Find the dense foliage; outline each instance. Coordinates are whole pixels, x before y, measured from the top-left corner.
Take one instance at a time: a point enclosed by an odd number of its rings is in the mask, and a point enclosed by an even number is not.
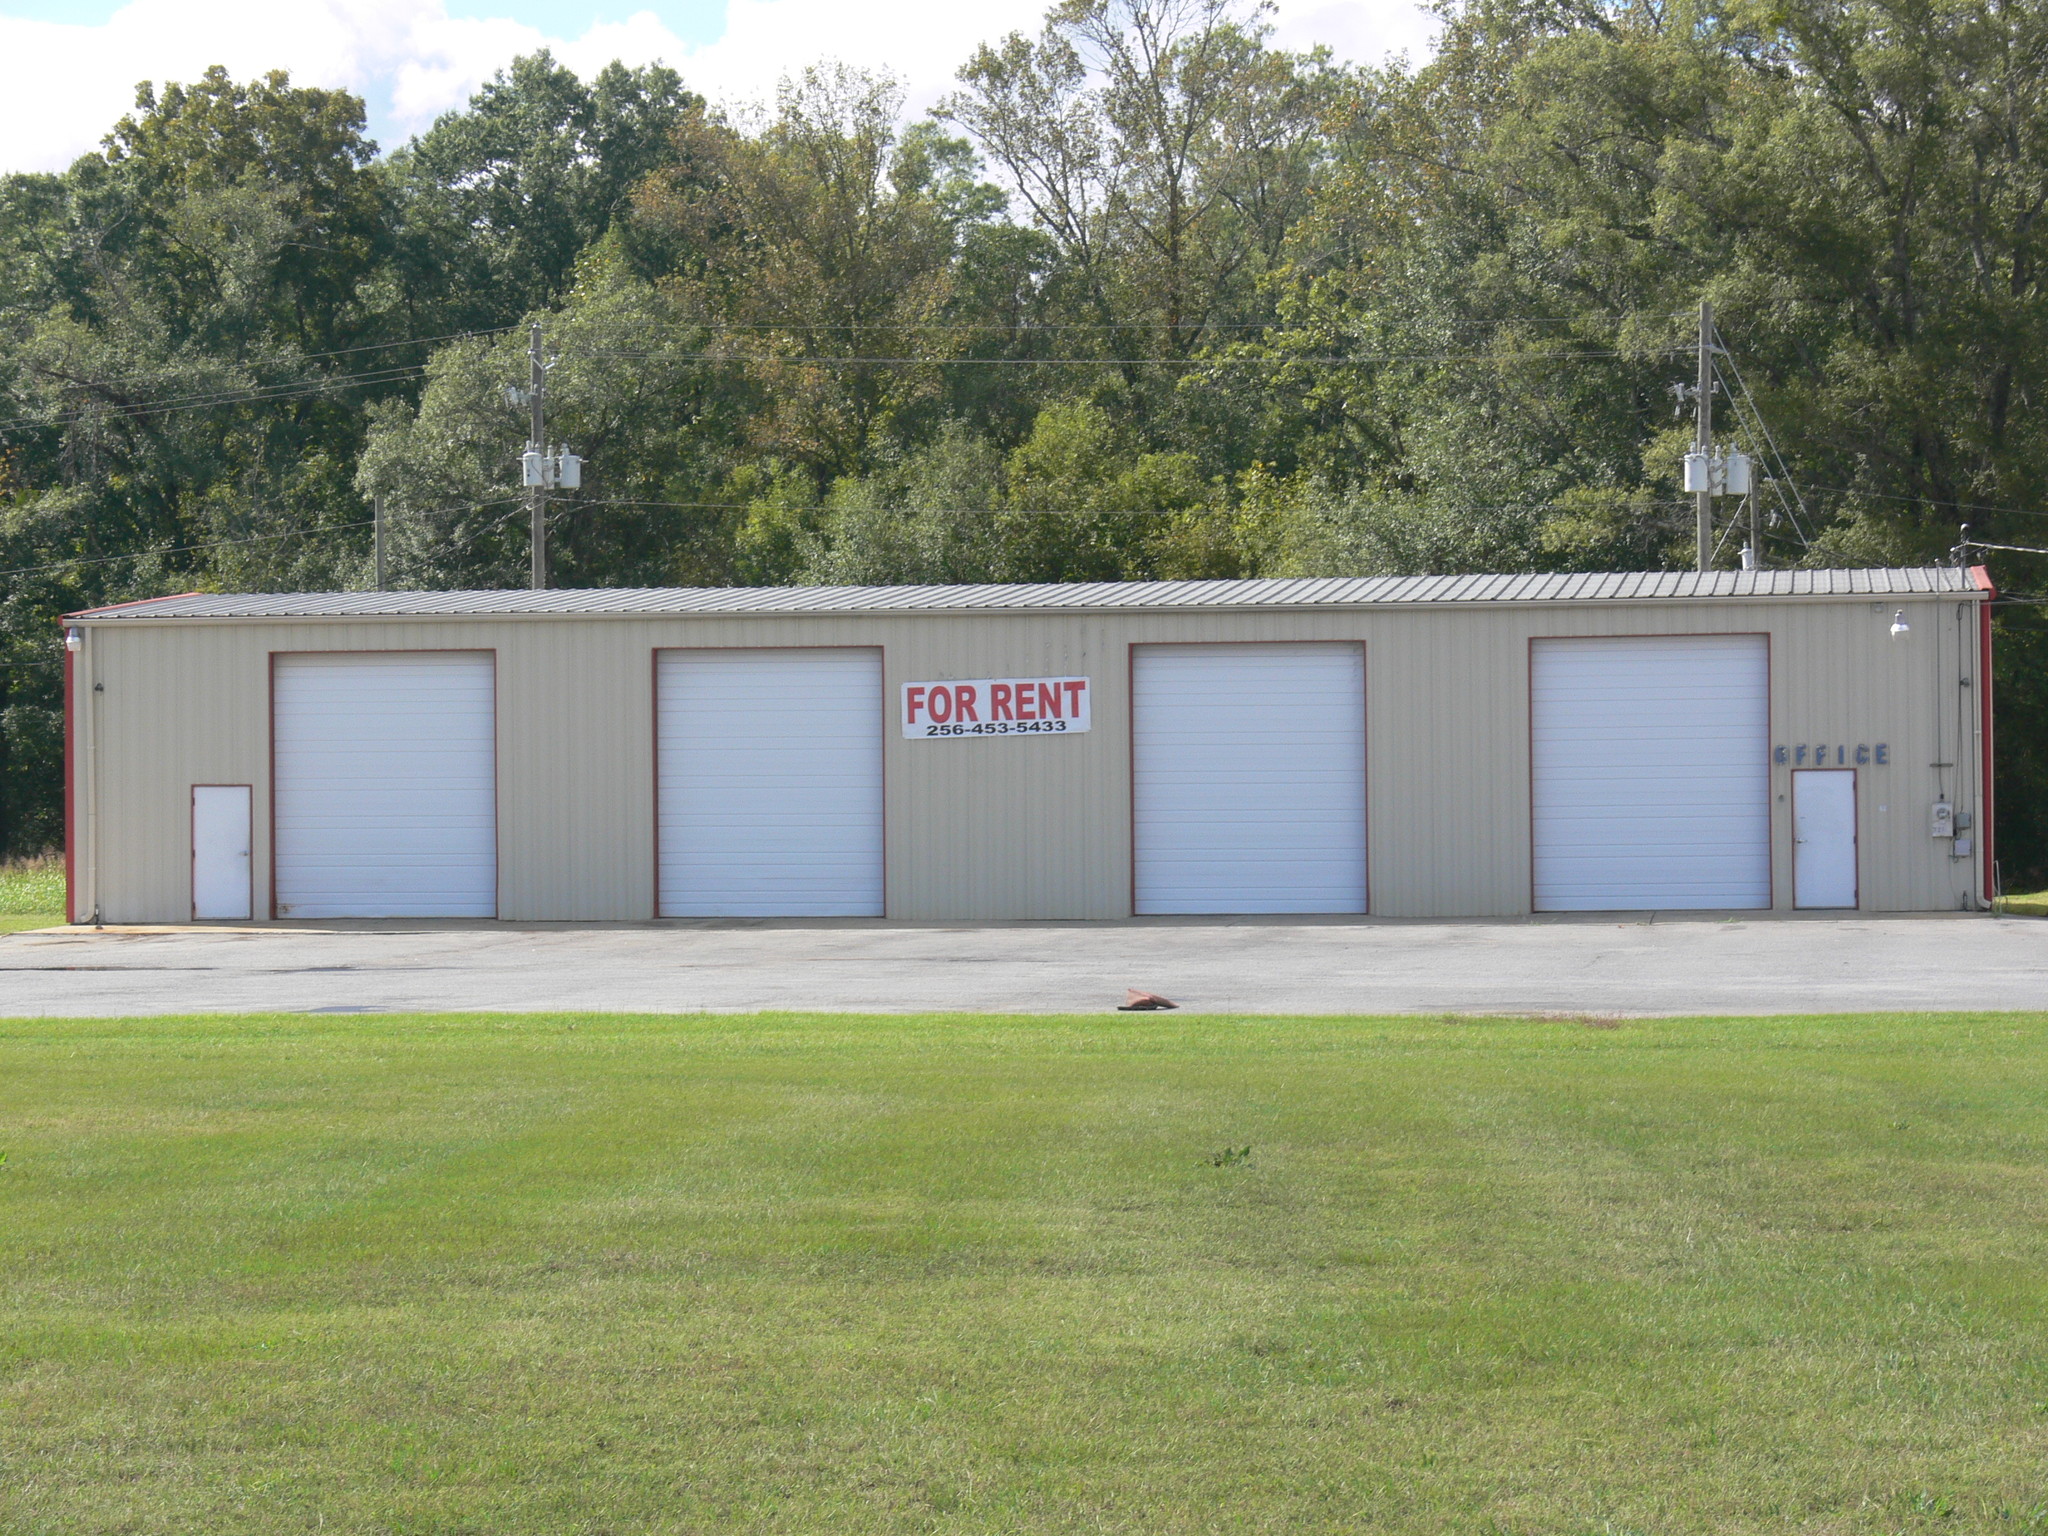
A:
[[[1703,296],[1715,302],[1727,351],[1719,419],[1771,468],[1764,556],[1775,565],[1945,560],[1963,522],[1992,544],[2047,544],[2048,11],[1991,0],[1786,0],[1713,9],[1638,0],[1463,0],[1428,65],[1367,71],[1273,47],[1258,13],[1228,0],[1059,0],[1040,32],[978,50],[934,118],[904,125],[896,84],[831,65],[804,71],[759,115],[718,114],[668,70],[613,67],[586,83],[544,56],[524,59],[415,141],[380,159],[351,96],[221,73],[152,92],[68,173],[0,179],[0,849],[35,850],[58,836],[57,613],[172,589],[365,586],[371,497],[386,497],[400,585],[521,585],[528,555],[515,466],[527,423],[504,389],[523,380],[531,321],[550,359],[549,433],[587,458],[585,486],[553,510],[553,579],[569,585],[1019,579],[1689,566],[1692,516],[1676,482],[1691,421],[1673,410]],[[2048,562],[2000,553],[2002,848],[2008,882],[2048,877],[2048,636],[2028,601]]]

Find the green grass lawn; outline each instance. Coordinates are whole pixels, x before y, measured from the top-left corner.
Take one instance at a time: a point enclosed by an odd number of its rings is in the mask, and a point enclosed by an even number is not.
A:
[[[0,860],[0,934],[64,923],[65,888],[62,855],[46,855],[28,859]]]
[[[347,1017],[0,1023],[0,1531],[25,1533],[1304,1532],[2048,1532],[2048,1015],[1625,1023],[1214,1019]]]

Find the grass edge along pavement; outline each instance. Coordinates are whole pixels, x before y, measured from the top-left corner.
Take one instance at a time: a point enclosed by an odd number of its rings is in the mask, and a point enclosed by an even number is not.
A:
[[[557,1015],[0,1021],[0,1308],[0,1528],[12,1531],[1396,1531],[2048,1531],[2048,1015],[1604,1021]]]
[[[60,924],[65,921],[65,893],[63,855],[50,854],[0,861],[0,934]]]

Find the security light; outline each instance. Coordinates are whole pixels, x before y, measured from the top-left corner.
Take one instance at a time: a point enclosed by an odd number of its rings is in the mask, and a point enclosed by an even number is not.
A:
[[[70,628],[66,630],[65,641],[65,647],[67,651],[75,653],[82,649],[82,634],[77,628]]]
[[[1889,630],[1891,637],[1895,640],[1902,639],[1910,634],[1911,628],[1905,617],[1903,609],[1895,610],[1894,618]]]

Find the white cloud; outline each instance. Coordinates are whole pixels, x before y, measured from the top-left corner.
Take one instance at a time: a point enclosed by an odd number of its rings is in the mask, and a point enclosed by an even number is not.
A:
[[[586,76],[616,56],[633,65],[666,60],[695,89],[723,103],[769,102],[779,78],[828,57],[903,77],[913,113],[926,109],[952,87],[954,72],[977,44],[1015,30],[1036,31],[1047,0],[987,0],[969,7],[952,0],[890,0],[885,4],[824,0],[729,0],[725,31],[716,41],[692,47],[650,11],[592,27],[577,38],[553,38],[513,20],[451,18],[443,0],[133,0],[101,25],[71,25],[0,16],[0,55],[9,61],[9,89],[0,95],[0,170],[57,170],[91,148],[132,104],[136,81],[190,80],[216,62],[242,80],[282,67],[300,84],[350,88],[370,101],[374,129],[387,148],[464,102],[478,85],[515,56],[545,46]],[[1412,0],[1283,0],[1276,18],[1279,42],[1292,48],[1327,42],[1339,56],[1374,62],[1396,51],[1426,54],[1430,19]]]
[[[826,57],[894,73],[906,81],[909,111],[922,113],[955,86],[955,73],[978,45],[1015,31],[1036,34],[1050,0],[985,0],[969,7],[938,0],[859,5],[839,0],[728,0],[727,29],[717,41],[699,49],[682,68],[691,87],[719,100],[770,102],[780,77]],[[1327,43],[1338,58],[1375,64],[1403,51],[1416,60],[1428,56],[1436,19],[1414,0],[1279,0],[1274,17],[1276,43],[1295,50]]]
[[[1430,57],[1439,23],[1433,12],[1405,0],[1282,0],[1276,17],[1275,42],[1284,48],[1305,50],[1317,44],[1327,45],[1338,59],[1375,65],[1402,53],[1417,64]]]

